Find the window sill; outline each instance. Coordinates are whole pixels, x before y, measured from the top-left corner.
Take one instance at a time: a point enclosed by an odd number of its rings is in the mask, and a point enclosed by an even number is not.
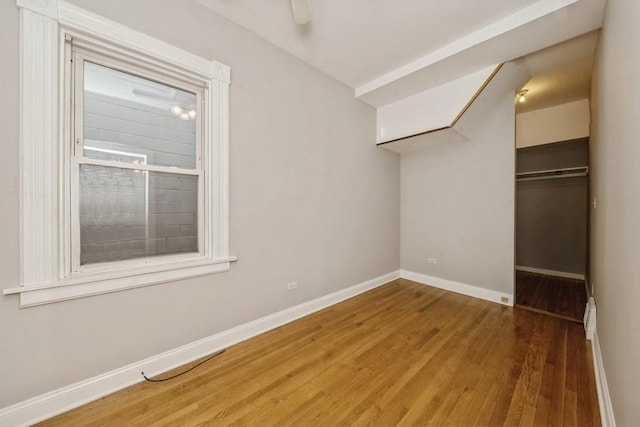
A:
[[[186,263],[166,264],[162,270],[136,273],[130,270],[111,275],[71,277],[57,282],[39,285],[21,286],[4,290],[3,295],[20,294],[20,304],[22,308],[46,304],[140,287],[221,272],[229,270],[231,262],[237,261],[237,256],[220,259]]]

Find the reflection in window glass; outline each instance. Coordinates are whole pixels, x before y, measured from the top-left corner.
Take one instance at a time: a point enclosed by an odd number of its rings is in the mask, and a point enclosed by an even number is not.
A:
[[[83,116],[84,156],[106,160],[131,161],[144,158],[146,164],[194,169],[196,165],[196,125],[197,111],[195,94],[137,76],[86,61],[84,61],[84,112]]]

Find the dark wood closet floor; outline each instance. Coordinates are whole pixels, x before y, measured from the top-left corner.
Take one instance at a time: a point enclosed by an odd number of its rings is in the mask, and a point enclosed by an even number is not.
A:
[[[582,323],[587,299],[585,284],[583,280],[570,279],[520,271],[516,271],[516,306],[521,308],[546,314],[572,321]]]

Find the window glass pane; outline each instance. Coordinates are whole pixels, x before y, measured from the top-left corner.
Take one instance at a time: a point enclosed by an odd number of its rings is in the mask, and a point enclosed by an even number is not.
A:
[[[171,254],[197,252],[197,195],[198,177],[189,175],[163,173],[106,167],[83,164],[80,168],[80,216],[81,264],[85,264]]]
[[[196,95],[192,93],[86,61],[84,61],[84,156],[91,158],[136,162],[146,164],[194,169],[196,164]]]

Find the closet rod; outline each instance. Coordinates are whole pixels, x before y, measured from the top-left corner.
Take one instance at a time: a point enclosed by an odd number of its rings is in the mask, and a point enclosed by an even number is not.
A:
[[[580,173],[574,173],[555,175],[551,175],[535,177],[531,177],[517,178],[516,180],[517,182],[537,180],[556,179],[564,178],[579,177],[587,176],[588,175],[585,171]]]
[[[580,167],[576,167],[564,168],[544,170],[516,173],[516,177],[522,176],[535,175],[549,173],[557,173],[555,174],[566,172],[581,172],[588,173],[588,166],[582,166]]]
[[[516,181],[525,181],[549,179],[565,178],[587,176],[589,168],[585,166],[583,167],[578,167],[554,169],[517,173],[516,176]]]

